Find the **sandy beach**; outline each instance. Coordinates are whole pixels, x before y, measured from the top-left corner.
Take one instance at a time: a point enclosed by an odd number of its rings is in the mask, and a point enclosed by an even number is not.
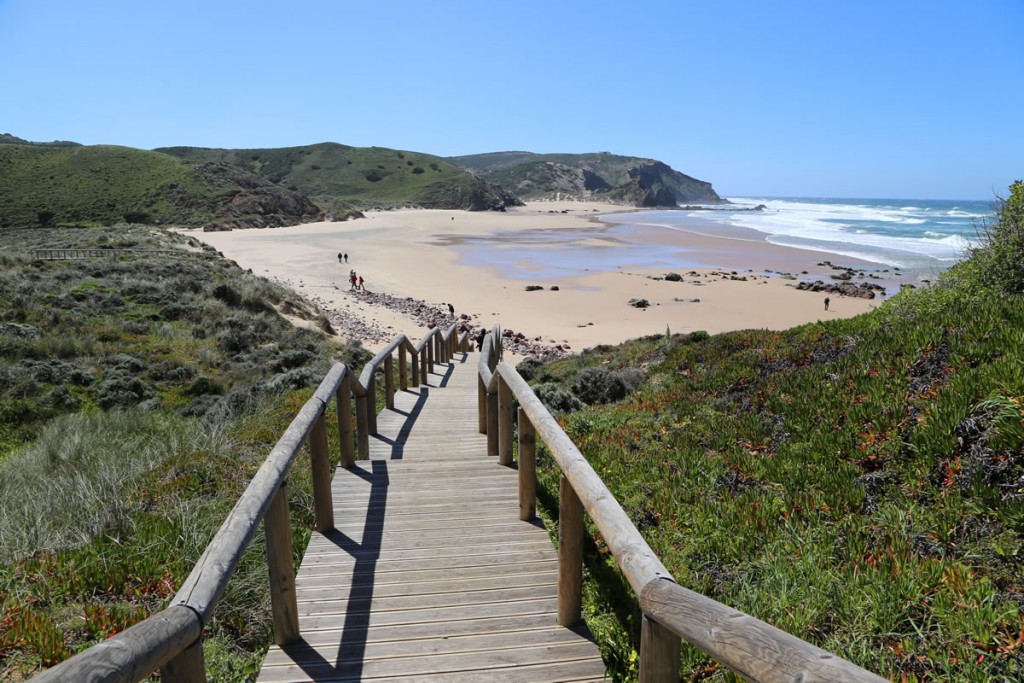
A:
[[[857,315],[879,305],[879,301],[833,295],[826,312],[823,294],[796,290],[796,281],[829,280],[832,271],[819,265],[829,255],[770,245],[755,231],[729,230],[720,235],[643,227],[615,231],[612,224],[595,222],[598,215],[624,213],[622,206],[574,202],[535,202],[503,213],[436,210],[403,210],[368,213],[365,219],[270,229],[221,232],[185,231],[255,273],[289,285],[323,308],[343,337],[362,337],[367,348],[375,349],[400,332],[419,339],[425,330],[422,312],[416,320],[407,313],[363,300],[369,298],[349,289],[350,270],[363,277],[367,292],[423,301],[436,311],[438,323],[447,321],[449,303],[464,323],[474,328],[499,325],[545,346],[573,353],[600,344],[613,344],[644,335],[704,330],[710,333],[749,328],[784,329],[808,322]],[[719,268],[688,268],[694,253]],[[646,309],[629,305],[634,299],[647,299]],[[680,282],[663,279],[669,272],[683,276]],[[894,292],[899,283],[878,281]],[[792,273],[798,280],[783,278],[779,273]],[[348,254],[348,262],[339,262],[338,254]]]

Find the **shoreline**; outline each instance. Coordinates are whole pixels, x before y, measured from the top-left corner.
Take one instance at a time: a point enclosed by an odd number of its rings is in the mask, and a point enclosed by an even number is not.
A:
[[[414,339],[433,322],[449,325],[448,303],[454,307],[457,319],[470,330],[500,324],[505,332],[526,341],[522,355],[548,351],[568,355],[599,344],[615,344],[641,336],[702,330],[712,333],[751,328],[784,329],[820,320],[854,316],[877,307],[881,301],[832,295],[829,310],[823,310],[823,293],[796,290],[798,280],[828,280],[836,271],[821,267],[822,253],[782,247],[763,240],[739,240],[681,230],[599,220],[601,216],[635,213],[630,208],[607,204],[544,201],[500,213],[413,209],[373,212],[355,221],[221,232],[180,231],[210,245],[243,267],[295,289],[321,308],[344,339],[358,338],[375,351],[400,332]],[[724,267],[688,267],[686,254],[723,260]],[[364,278],[369,295],[351,290],[347,279],[351,269]],[[894,278],[875,279],[893,293],[900,288]],[[679,282],[663,279],[670,272],[680,275]],[[647,307],[629,305],[637,299],[647,299]],[[340,263],[336,255],[348,253],[349,261]]]

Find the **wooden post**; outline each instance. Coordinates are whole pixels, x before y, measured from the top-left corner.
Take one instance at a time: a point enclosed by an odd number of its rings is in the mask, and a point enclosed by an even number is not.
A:
[[[401,391],[406,391],[409,387],[408,364],[407,350],[403,342],[398,348],[399,356],[399,386]]]
[[[643,615],[641,637],[639,683],[675,683],[679,681],[680,652],[681,644],[681,639],[665,627],[651,619],[647,615]]]
[[[267,560],[270,577],[270,588],[275,638],[275,644],[284,645],[297,641],[300,636],[298,621],[295,575],[292,558],[292,544],[287,492],[287,486],[284,482],[274,496],[264,518]]]
[[[310,434],[309,441],[311,456],[312,485],[314,498],[315,524],[315,529],[322,533],[334,529],[334,518],[331,485],[331,478],[326,421],[325,414],[321,413],[314,424]]]
[[[366,389],[367,405],[367,435],[377,436],[377,414],[378,410],[376,400],[376,372],[371,372]]]
[[[487,427],[486,431],[487,439],[487,454],[491,456],[498,455],[499,429],[498,424],[499,420],[498,415],[498,391],[491,392],[487,392]]]
[[[394,409],[394,395],[395,391],[393,373],[393,357],[390,353],[384,360],[385,398],[385,404],[387,409]]]
[[[368,406],[368,397],[365,395],[356,397],[356,412],[357,426],[358,448],[358,456],[360,460],[369,460],[369,438],[368,415],[369,411]]]
[[[533,521],[536,516],[536,430],[521,406],[518,411],[519,445],[519,456],[518,469],[519,491],[520,517],[521,521]]]
[[[340,466],[350,468],[354,466],[355,460],[353,441],[354,436],[352,422],[351,389],[351,379],[348,369],[339,386],[336,396],[336,403],[340,449]]]
[[[420,361],[421,383],[425,386],[429,386],[428,375],[430,370],[429,363],[429,343],[426,343],[423,348],[420,355]]]
[[[436,339],[436,333],[432,335],[425,348],[427,354],[428,372],[433,374],[435,367],[435,361],[436,353],[435,355]]]
[[[498,452],[500,465],[508,466],[513,463],[513,397],[511,389],[498,373],[497,379],[498,383]]]
[[[582,544],[584,527],[583,522],[583,506],[567,477],[562,473],[560,481],[559,522],[559,535],[558,624],[568,627],[578,624],[581,620],[582,586]]]
[[[483,434],[487,434],[487,423],[486,386],[483,379],[478,372],[478,433]]]
[[[411,353],[411,386],[415,388],[419,386],[420,382],[419,365],[420,354],[415,351]]]
[[[200,638],[169,661],[160,668],[160,676],[162,683],[205,683],[206,677],[205,664],[202,645],[202,639]]]

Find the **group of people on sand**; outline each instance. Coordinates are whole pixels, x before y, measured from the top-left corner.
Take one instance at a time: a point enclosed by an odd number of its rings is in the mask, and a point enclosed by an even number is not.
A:
[[[351,269],[349,274],[350,290],[361,290],[365,291],[364,280],[363,276],[358,276],[355,270]],[[337,256],[339,263],[348,263],[348,254],[339,252]]]

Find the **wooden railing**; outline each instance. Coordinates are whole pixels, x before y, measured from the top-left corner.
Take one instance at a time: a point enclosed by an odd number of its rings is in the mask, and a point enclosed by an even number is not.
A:
[[[31,258],[39,260],[65,260],[87,258],[94,258],[125,255],[152,255],[157,254],[181,256],[185,252],[178,250],[122,249],[118,248],[55,248],[51,249],[35,249],[31,251]]]
[[[260,524],[264,523],[275,640],[280,645],[294,642],[300,638],[294,578],[293,553],[286,481],[295,459],[308,438],[311,460],[316,530],[323,532],[333,529],[334,522],[326,412],[332,398],[336,400],[341,467],[354,465],[356,440],[361,460],[369,457],[369,436],[377,434],[377,371],[383,369],[385,403],[394,406],[394,356],[398,358],[398,385],[402,390],[425,382],[435,363],[446,363],[458,350],[467,350],[468,338],[452,329],[434,328],[415,346],[403,334],[397,337],[365,366],[357,379],[343,363],[334,365],[272,450],[166,609],[33,678],[37,681],[136,682],[160,668],[163,681],[196,683],[206,680],[201,635]],[[351,397],[356,397],[356,425],[353,431]]]
[[[584,510],[588,513],[610,549],[619,568],[634,591],[643,614],[639,658],[641,683],[674,683],[679,680],[680,638],[687,641],[748,680],[769,683],[814,682],[827,683],[878,682],[886,680],[755,618],[678,585],[629,518],[611,492],[513,366],[501,361],[501,331],[496,327],[486,336],[479,364],[479,431],[487,435],[488,455],[497,455],[500,464],[509,465],[513,462],[513,400],[518,401],[518,455],[520,518],[532,521],[536,505],[536,438],[541,438],[561,470],[559,493],[559,538],[558,621],[567,627],[581,622]]]

